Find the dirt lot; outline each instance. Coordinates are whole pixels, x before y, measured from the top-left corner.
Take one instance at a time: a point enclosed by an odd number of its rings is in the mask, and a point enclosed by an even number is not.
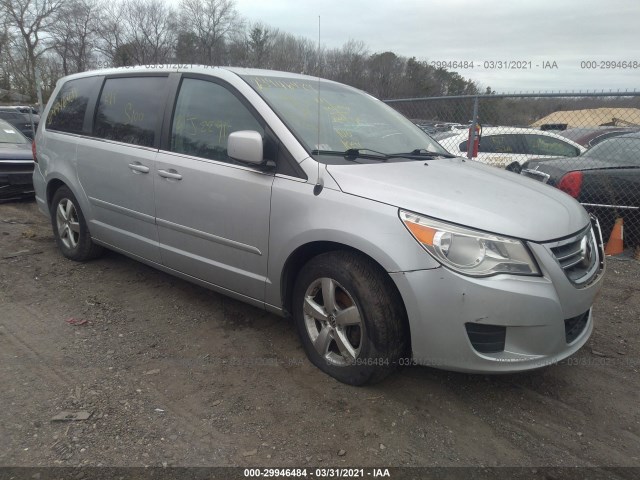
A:
[[[423,367],[407,368],[377,386],[362,388],[347,387],[322,374],[307,361],[290,322],[157,271],[113,252],[85,265],[68,261],[56,251],[49,224],[31,202],[0,204],[0,465],[9,466],[222,466],[481,466],[640,466],[640,263],[628,257],[609,261],[605,288],[595,307],[596,326],[591,340],[578,354],[562,364],[527,374],[492,376],[456,374]],[[57,423],[51,418],[64,410],[90,412],[89,420]]]

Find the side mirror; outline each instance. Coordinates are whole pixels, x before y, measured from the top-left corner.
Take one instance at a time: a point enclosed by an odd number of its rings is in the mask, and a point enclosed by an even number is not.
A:
[[[520,174],[522,170],[523,167],[516,161],[505,167],[505,170],[513,172],[517,174]]]
[[[264,160],[263,155],[263,142],[262,135],[256,131],[237,131],[230,134],[228,138],[227,149],[228,156],[233,159],[238,161],[253,164],[262,164]]]

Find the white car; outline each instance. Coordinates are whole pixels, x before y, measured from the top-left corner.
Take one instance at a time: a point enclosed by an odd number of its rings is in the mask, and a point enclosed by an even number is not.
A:
[[[482,131],[477,157],[472,157],[477,161],[514,171],[519,172],[522,164],[528,160],[535,158],[570,157],[575,157],[587,150],[580,145],[557,134],[535,129],[510,127],[484,127]],[[467,153],[468,130],[460,133],[446,136],[440,135],[435,137],[442,146],[449,152],[458,156],[466,157]]]

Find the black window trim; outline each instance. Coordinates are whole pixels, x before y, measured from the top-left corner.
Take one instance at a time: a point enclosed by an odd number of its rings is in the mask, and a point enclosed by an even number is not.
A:
[[[89,79],[98,79],[93,86],[89,94],[87,106],[83,120],[82,132],[70,132],[51,128],[46,124],[50,113],[50,109],[46,111],[46,116],[43,115],[45,112],[41,115],[40,121],[43,125],[44,130],[58,134],[83,137],[92,136],[93,121],[93,117],[97,102],[104,83],[104,75],[89,75],[67,80],[60,88],[56,96],[59,95],[60,91],[71,82]]]
[[[111,79],[128,78],[159,77],[167,78],[165,85],[165,90],[164,95],[166,99],[170,92],[169,86],[171,82],[169,72],[125,72],[116,74],[105,75],[94,103],[91,121],[91,128],[89,136],[96,140],[120,144],[136,148],[149,149],[156,151],[160,150],[163,123],[166,112],[166,102],[159,111],[154,132],[154,144],[151,146],[141,145],[110,139],[103,138],[96,135],[95,131],[96,127],[96,119],[99,102],[107,80]]]

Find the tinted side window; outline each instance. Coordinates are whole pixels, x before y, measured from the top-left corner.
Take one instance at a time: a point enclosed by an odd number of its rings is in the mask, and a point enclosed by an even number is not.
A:
[[[509,134],[499,134],[497,135],[489,135],[481,137],[479,145],[479,152],[484,153],[504,153],[515,154],[524,153],[524,146],[519,138],[519,135]],[[460,151],[467,152],[467,140],[459,145]]]
[[[518,140],[519,135],[508,135],[494,135],[481,138],[479,151],[489,153],[506,153],[515,154],[524,153],[522,146]]]
[[[83,128],[84,120],[90,96],[94,92],[101,77],[90,77],[69,81],[63,85],[49,111],[46,123],[46,129],[71,133],[83,133]]]
[[[175,152],[217,160],[226,161],[231,161],[227,155],[227,141],[230,133],[241,130],[256,130],[264,136],[264,129],[252,114],[233,93],[223,86],[208,81],[186,78],[182,82],[173,119],[171,133],[171,150]]]
[[[621,135],[626,133],[628,132],[622,131],[616,131],[614,132],[610,132],[602,134],[594,138],[589,142],[589,146],[592,147],[596,145],[609,138]]]
[[[623,136],[609,139],[600,143],[583,154],[584,157],[591,158],[602,159],[620,165],[625,164],[640,165],[640,138],[628,137]]]
[[[561,140],[551,137],[540,135],[525,135],[528,149],[527,148],[527,153],[535,155],[565,156],[570,157],[576,156],[580,153],[577,148]]]
[[[164,102],[164,87],[168,77],[130,77],[128,78],[115,78],[107,79],[101,93],[96,115],[94,135],[98,137],[143,146],[154,147],[156,139],[156,130],[162,114]]]

